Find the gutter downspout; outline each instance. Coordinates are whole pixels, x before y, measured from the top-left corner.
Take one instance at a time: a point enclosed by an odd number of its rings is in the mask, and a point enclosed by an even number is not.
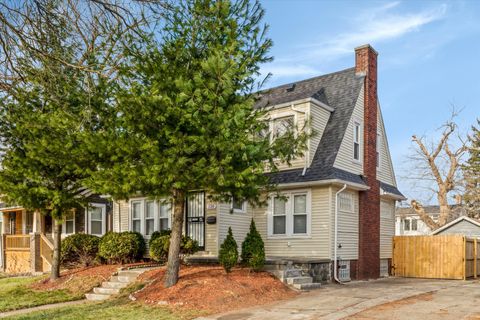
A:
[[[301,113],[305,115],[305,119],[304,121],[306,124],[307,119],[307,115],[309,115],[308,111],[303,111],[296,108],[294,104],[292,104],[291,107],[292,110],[296,112]],[[309,157],[308,158],[306,153],[304,157],[305,161],[304,166],[302,173],[302,176],[306,176],[305,175],[307,169]],[[308,142],[308,147],[310,146]],[[308,151],[309,153],[309,150]]]
[[[338,195],[344,191],[347,187],[346,183],[344,185],[335,195],[335,207],[334,228],[334,279],[337,283],[342,284],[344,284],[338,279],[337,272],[337,246],[338,234],[337,236],[338,230]]]

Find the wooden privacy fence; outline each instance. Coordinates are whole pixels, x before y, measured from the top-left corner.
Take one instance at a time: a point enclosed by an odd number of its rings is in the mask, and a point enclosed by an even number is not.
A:
[[[393,246],[393,259],[392,264],[393,272],[394,276],[407,277],[429,278],[446,279],[459,279],[476,278],[480,273],[480,240],[469,238],[462,235],[435,235],[433,236],[398,236],[394,237]]]

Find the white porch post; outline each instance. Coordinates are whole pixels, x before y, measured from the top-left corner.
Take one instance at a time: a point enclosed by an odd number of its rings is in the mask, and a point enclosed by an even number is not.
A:
[[[26,234],[27,224],[27,214],[25,209],[24,208],[21,212],[22,218],[22,234]]]
[[[39,211],[40,210],[35,210],[33,214],[33,228],[32,232],[35,234],[37,233],[41,233],[42,229],[41,226],[41,215]]]

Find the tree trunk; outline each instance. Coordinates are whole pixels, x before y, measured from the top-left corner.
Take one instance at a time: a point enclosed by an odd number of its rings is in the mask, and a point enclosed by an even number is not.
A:
[[[59,278],[60,276],[60,259],[61,237],[61,225],[55,218],[54,220],[54,228],[53,247],[54,245],[53,253],[52,266],[50,279],[55,280]]]
[[[412,208],[416,211],[420,218],[432,231],[435,230],[441,226],[432,219],[425,211],[422,205],[415,200],[412,200],[411,202]]]
[[[444,188],[440,188],[438,192],[437,198],[438,200],[440,212],[438,223],[440,227],[441,226],[445,225],[448,221],[450,217],[451,213],[450,206],[449,208],[447,197],[447,192]]]
[[[172,226],[169,249],[167,267],[166,275],[164,285],[166,288],[170,287],[174,285],[178,282],[178,278],[180,263],[180,258],[179,256],[182,233],[184,218],[185,196],[185,192],[176,190],[174,193],[174,210]]]

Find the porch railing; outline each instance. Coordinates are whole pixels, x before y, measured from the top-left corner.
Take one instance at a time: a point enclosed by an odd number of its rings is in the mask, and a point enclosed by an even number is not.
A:
[[[4,245],[5,251],[29,251],[30,249],[30,235],[6,235],[5,238],[5,243]]]
[[[40,254],[43,259],[51,266],[52,264],[53,246],[48,238],[43,234],[41,234],[40,241]]]

